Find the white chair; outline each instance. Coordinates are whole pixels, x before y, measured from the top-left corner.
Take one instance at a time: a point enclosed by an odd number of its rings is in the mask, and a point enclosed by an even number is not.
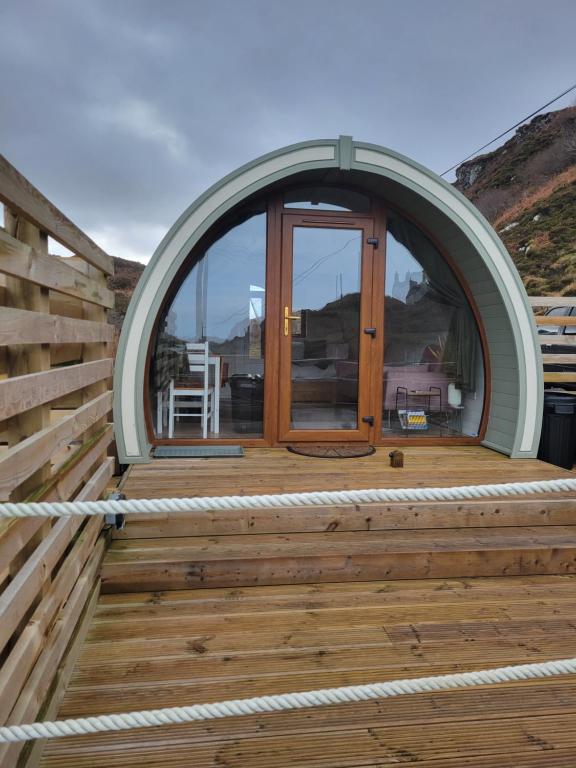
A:
[[[208,437],[208,419],[210,418],[212,432],[217,431],[215,423],[215,388],[209,382],[209,342],[186,344],[189,374],[197,374],[197,381],[202,383],[200,387],[193,382],[188,387],[185,382],[176,382],[172,379],[169,386],[169,438],[173,438],[175,420],[182,417],[191,418],[201,418],[203,439]],[[219,386],[219,382],[215,382],[215,386]]]

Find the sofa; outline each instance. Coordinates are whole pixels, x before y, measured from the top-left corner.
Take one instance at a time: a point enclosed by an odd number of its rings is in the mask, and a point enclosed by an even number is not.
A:
[[[430,400],[430,410],[446,410],[448,402],[448,386],[450,381],[438,364],[430,363],[420,363],[415,365],[405,366],[397,366],[385,365],[384,374],[384,385],[383,406],[384,410],[395,410],[397,392],[399,387],[405,388],[409,391],[428,391],[432,388],[439,388],[441,397],[432,396]],[[408,404],[410,408],[428,409],[428,403],[425,397],[408,397]],[[404,408],[404,394],[402,391],[398,396],[398,407]]]

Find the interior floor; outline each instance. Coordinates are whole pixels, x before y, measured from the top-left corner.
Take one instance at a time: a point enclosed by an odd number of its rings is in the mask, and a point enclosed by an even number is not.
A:
[[[457,409],[436,409],[423,410],[426,415],[423,423],[409,427],[402,423],[398,410],[386,409],[382,415],[382,438],[419,436],[452,438],[462,436],[466,437],[474,435],[463,432],[462,421],[462,411]],[[299,430],[352,430],[358,428],[358,413],[355,405],[348,403],[317,402],[297,402],[292,404],[291,413],[291,428]],[[213,431],[211,421],[209,424],[207,439],[236,439],[240,442],[244,439],[254,439],[263,437],[263,415],[261,402],[258,409],[244,407],[234,410],[229,400],[221,400],[218,433]],[[199,417],[175,416],[173,439],[202,439],[202,425]],[[168,422],[163,418],[162,429],[156,429],[156,436],[160,439],[169,439]],[[417,411],[423,407],[410,405],[410,409]]]

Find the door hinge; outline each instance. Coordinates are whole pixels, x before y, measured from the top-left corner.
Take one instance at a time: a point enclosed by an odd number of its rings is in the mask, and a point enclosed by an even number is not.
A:
[[[370,426],[374,426],[374,417],[372,416],[364,416],[366,417],[362,417],[362,422],[369,424]]]
[[[374,248],[377,248],[379,245],[379,238],[375,237],[368,237],[366,241],[368,245],[373,245]]]
[[[378,330],[374,327],[368,327],[363,329],[363,332],[368,335],[375,337],[376,335],[376,330]]]

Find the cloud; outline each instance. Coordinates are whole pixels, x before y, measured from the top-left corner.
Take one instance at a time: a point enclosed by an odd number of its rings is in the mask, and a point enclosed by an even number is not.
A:
[[[180,213],[214,181],[261,154],[290,143],[344,133],[400,151],[436,171],[443,171],[567,86],[573,73],[573,33],[576,11],[573,0],[555,0],[553,11],[539,0],[487,0],[483,3],[464,3],[460,0],[405,0],[401,3],[365,0],[355,5],[345,0],[293,0],[285,4],[261,0],[170,0],[169,4],[151,0],[49,0],[1,0],[0,5],[0,69],[6,74],[0,110],[0,144],[8,159],[77,224],[117,255],[145,260]]]
[[[128,98],[114,104],[105,104],[91,105],[88,109],[88,116],[102,127],[123,132],[134,138],[157,144],[164,149],[175,159],[182,159],[186,154],[186,141],[184,136],[161,115],[157,107],[152,103],[137,98]]]
[[[167,232],[170,224],[156,224],[137,222],[120,227],[111,225],[95,229],[88,230],[87,234],[108,253],[114,255],[133,260],[146,264],[150,259],[156,247]]]

